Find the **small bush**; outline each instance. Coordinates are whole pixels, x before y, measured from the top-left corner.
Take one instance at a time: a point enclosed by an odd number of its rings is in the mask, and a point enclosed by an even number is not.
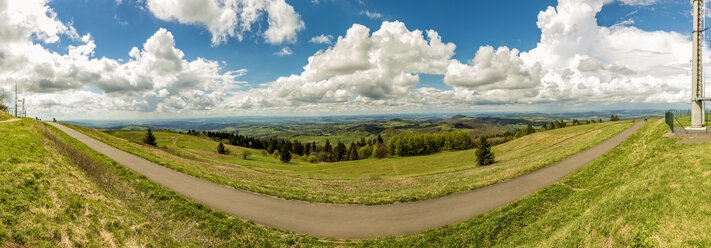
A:
[[[376,158],[381,159],[386,158],[389,152],[388,147],[384,144],[381,143],[374,146],[374,148],[373,153]]]
[[[311,155],[305,160],[308,162],[313,164],[314,163],[318,163],[318,158],[316,156],[312,155]]]
[[[249,150],[242,150],[241,154],[242,158],[246,160],[248,157],[249,155],[250,157],[251,153]]]

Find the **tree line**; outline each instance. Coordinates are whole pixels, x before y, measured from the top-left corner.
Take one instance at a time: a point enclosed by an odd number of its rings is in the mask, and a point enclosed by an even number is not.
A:
[[[569,124],[564,120],[557,120],[542,124],[539,130],[529,123],[525,128],[489,136],[473,137],[466,131],[436,133],[432,134],[418,133],[401,134],[390,136],[386,142],[381,135],[370,138],[362,138],[348,145],[338,140],[334,145],[327,139],[323,145],[318,145],[314,142],[302,142],[297,140],[293,141],[282,139],[260,139],[232,133],[221,132],[189,130],[186,134],[193,135],[203,135],[218,140],[220,145],[224,142],[231,145],[262,150],[279,158],[284,162],[289,162],[293,156],[297,156],[304,160],[314,163],[319,162],[331,162],[348,161],[372,158],[377,158],[381,159],[390,156],[409,156],[426,155],[446,151],[455,151],[472,149],[483,144],[488,147],[491,139],[502,139],[501,143],[542,131],[564,128],[570,125],[574,126],[602,122],[602,119],[582,121],[575,119]],[[610,121],[618,121],[619,117],[613,114]],[[224,147],[218,148],[221,154],[225,152]],[[479,142],[473,141],[479,138]],[[249,155],[242,155],[246,158]]]
[[[352,142],[348,145],[340,141],[332,144],[328,138],[322,146],[318,145],[314,142],[302,142],[297,140],[293,141],[282,139],[260,139],[232,133],[221,132],[189,130],[186,134],[193,135],[203,135],[231,145],[264,150],[269,154],[274,155],[287,162],[294,156],[302,157],[309,162],[335,162],[374,158],[384,158],[388,156],[410,156],[431,154],[447,150],[453,151],[471,149],[476,147],[470,134],[464,131],[431,134],[411,133],[391,136],[386,142],[381,135],[370,138],[363,138]],[[224,154],[224,148],[217,148]]]

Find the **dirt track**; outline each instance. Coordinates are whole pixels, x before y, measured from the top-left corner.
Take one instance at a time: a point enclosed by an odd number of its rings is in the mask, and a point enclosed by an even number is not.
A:
[[[641,127],[643,123],[639,123],[608,140],[591,148],[557,163],[528,174],[503,182],[475,190],[455,194],[440,198],[408,203],[372,206],[313,203],[281,199],[269,196],[227,187],[171,170],[110,146],[64,126],[54,123],[49,123],[117,162],[145,176],[151,180],[203,204],[241,218],[252,220],[256,223],[320,237],[357,239],[384,236],[394,236],[423,231],[441,226],[455,224],[475,217],[519,199],[557,181],[601,156],[625,140]]]
[[[16,118],[15,119],[11,119],[3,121],[0,121],[0,123],[4,123],[11,122],[19,121],[22,119]]]

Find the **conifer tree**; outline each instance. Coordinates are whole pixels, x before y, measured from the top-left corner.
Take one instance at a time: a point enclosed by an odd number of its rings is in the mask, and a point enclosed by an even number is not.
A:
[[[311,155],[311,145],[308,143],[307,142],[304,150],[304,154],[307,156]]]
[[[384,143],[384,141],[380,134],[378,134],[377,138],[377,142],[380,144]]]
[[[536,132],[532,125],[530,124],[528,124],[526,131],[526,135],[532,134]]]
[[[217,147],[217,152],[220,154],[227,154],[227,150],[225,149],[224,144],[220,141]]]
[[[151,146],[157,146],[156,139],[152,132],[153,131],[149,128],[143,140],[143,144],[144,143]]]
[[[324,146],[324,151],[327,152],[331,152],[332,148],[329,140],[327,139]]]
[[[290,149],[282,149],[280,153],[280,160],[284,163],[289,163],[291,159],[291,154],[289,150]]]
[[[478,148],[476,152],[476,154],[478,165],[483,166],[489,165],[494,163],[495,161],[495,156],[491,150],[491,146],[490,145],[484,137],[481,137],[480,140]]]
[[[350,146],[349,149],[348,161],[349,160],[357,160],[359,159],[358,148],[354,141]]]
[[[335,157],[334,161],[342,161],[347,159],[348,152],[346,148],[345,144],[339,141],[335,148],[333,153]]]

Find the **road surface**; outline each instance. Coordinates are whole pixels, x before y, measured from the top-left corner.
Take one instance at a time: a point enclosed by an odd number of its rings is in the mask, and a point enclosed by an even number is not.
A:
[[[643,123],[638,123],[612,138],[582,152],[554,164],[528,174],[506,181],[471,191],[463,192],[439,198],[414,202],[385,205],[355,205],[314,203],[291,200],[286,200],[220,185],[169,169],[113,147],[57,123],[49,123],[120,164],[131,169],[157,183],[213,208],[256,223],[279,228],[295,232],[329,238],[355,239],[402,235],[458,223],[478,216],[517,200],[557,181],[601,156],[631,136]]]

